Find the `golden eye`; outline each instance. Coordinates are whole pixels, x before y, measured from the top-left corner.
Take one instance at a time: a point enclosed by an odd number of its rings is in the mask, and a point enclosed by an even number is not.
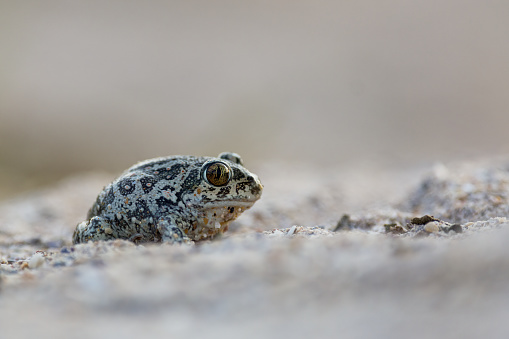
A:
[[[204,177],[209,184],[216,186],[222,186],[226,185],[229,181],[231,177],[231,171],[230,167],[226,164],[221,162],[215,162],[208,164],[204,172]]]

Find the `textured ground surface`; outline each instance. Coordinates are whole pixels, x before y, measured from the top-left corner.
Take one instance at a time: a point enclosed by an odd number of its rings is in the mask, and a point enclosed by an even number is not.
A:
[[[53,188],[3,202],[0,209],[0,338],[31,338],[35,337],[72,338],[201,337],[215,338],[304,337],[320,334],[360,338],[429,337],[433,335],[452,338],[503,337],[509,330],[506,319],[509,315],[509,219],[509,161],[493,161],[435,167],[427,171],[409,170],[389,171],[366,168],[316,173],[316,169],[273,166],[261,169],[258,173],[266,188],[260,201],[239,218],[223,238],[193,246],[135,245],[125,241],[103,242],[72,246],[70,240],[75,224],[81,220],[98,192],[112,177],[108,175],[94,174],[70,178]],[[432,214],[435,218],[411,219]]]

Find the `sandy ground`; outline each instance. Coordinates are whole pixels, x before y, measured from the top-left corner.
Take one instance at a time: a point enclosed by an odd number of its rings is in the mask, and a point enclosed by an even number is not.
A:
[[[75,224],[81,220],[98,192],[113,177],[108,174],[92,173],[68,178],[54,187],[4,202],[0,206],[0,338],[90,338],[183,337],[234,338],[335,336],[362,338],[422,338],[434,336],[445,338],[505,337],[509,328],[506,320],[509,315],[509,247],[505,244],[509,234],[509,161],[499,160],[436,166],[426,169],[377,170],[368,167],[322,171],[317,176],[316,169],[278,165],[265,166],[258,174],[266,187],[262,198],[253,208],[242,215],[222,238],[192,246],[136,245],[125,241],[103,242],[72,246],[70,240]],[[438,220],[411,220],[427,214],[432,215]]]

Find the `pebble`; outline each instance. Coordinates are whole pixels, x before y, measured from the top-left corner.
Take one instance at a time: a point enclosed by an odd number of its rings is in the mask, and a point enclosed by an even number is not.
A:
[[[429,233],[436,233],[440,231],[439,227],[437,223],[433,221],[428,223],[424,226],[424,230]]]
[[[37,268],[41,266],[45,261],[43,253],[37,252],[28,260],[28,267],[31,269]]]
[[[291,236],[295,233],[297,226],[294,225],[294,227],[293,225],[287,233],[287,236]]]

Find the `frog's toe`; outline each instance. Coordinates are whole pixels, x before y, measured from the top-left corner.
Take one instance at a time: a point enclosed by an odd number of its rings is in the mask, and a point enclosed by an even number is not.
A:
[[[158,224],[158,230],[162,237],[162,242],[170,244],[193,244],[194,242],[183,232],[181,227],[179,227],[172,223],[170,223],[166,220],[161,220]]]
[[[97,216],[85,221],[79,223],[76,228],[73,235],[73,243],[76,244],[81,243],[85,243],[89,241],[108,240],[115,239],[114,233],[113,229],[108,221],[103,218]]]

